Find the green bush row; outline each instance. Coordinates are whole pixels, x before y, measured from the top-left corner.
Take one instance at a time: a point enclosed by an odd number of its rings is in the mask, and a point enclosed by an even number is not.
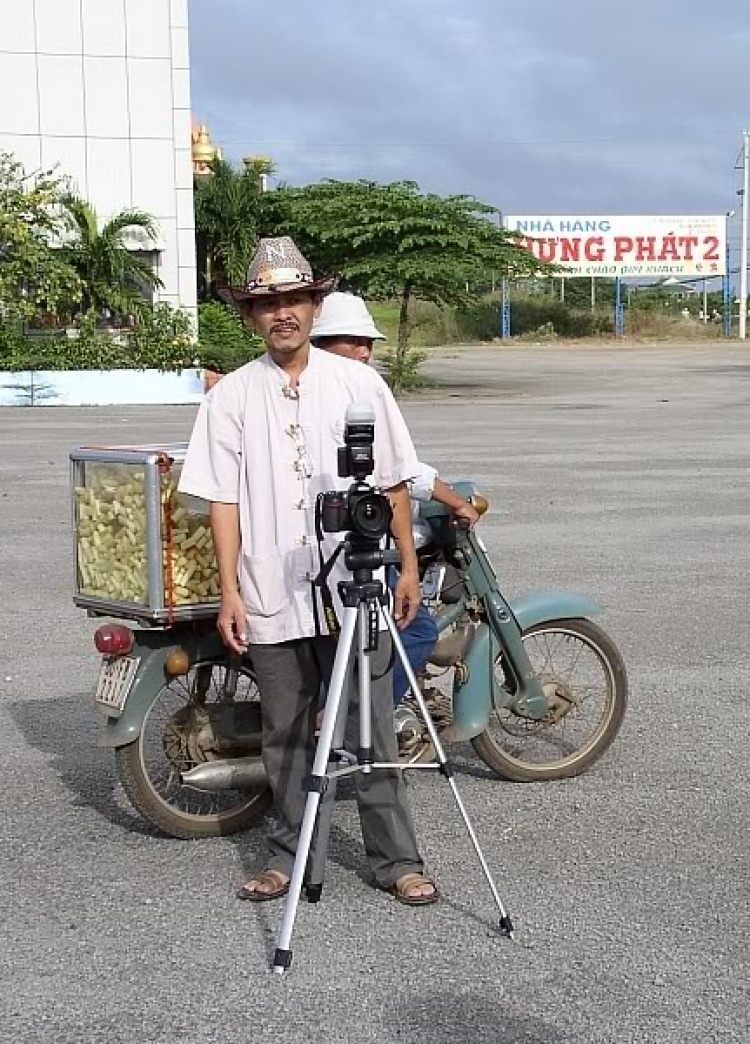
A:
[[[199,336],[197,344],[192,337],[192,324],[188,314],[163,303],[145,311],[133,329],[110,333],[97,330],[93,317],[86,318],[71,336],[64,332],[32,336],[25,335],[19,323],[0,323],[0,370],[15,372],[33,370],[59,371],[66,370],[157,369],[165,371],[178,371],[193,366],[202,366],[226,374],[263,352],[263,342],[247,330],[237,312],[223,304],[211,303],[199,307]]]
[[[565,338],[579,338],[613,333],[613,318],[609,315],[571,308],[552,297],[524,297],[518,296],[511,301],[511,336],[525,336],[542,329],[551,329],[559,336]],[[456,321],[461,335],[468,340],[490,341],[499,337],[501,333],[501,319],[500,302],[496,300],[486,300],[456,312]]]

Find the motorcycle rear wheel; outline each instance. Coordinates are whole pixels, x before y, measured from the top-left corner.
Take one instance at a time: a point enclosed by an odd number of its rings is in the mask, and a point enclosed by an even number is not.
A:
[[[210,794],[180,784],[178,775],[202,761],[209,761],[218,756],[208,751],[198,752],[196,733],[190,727],[190,714],[202,706],[218,701],[221,695],[226,665],[224,659],[194,664],[186,676],[170,679],[158,692],[145,716],[138,740],[115,751],[118,776],[130,803],[146,821],[171,837],[188,840],[230,835],[249,829],[262,821],[272,802],[271,790],[266,785],[252,790],[236,790]],[[241,669],[235,700],[240,702],[259,699],[254,673],[248,665]]]
[[[506,708],[494,708],[486,730],[471,741],[476,753],[502,779],[514,782],[548,781],[577,776],[594,764],[612,744],[621,726],[627,705],[628,687],[625,666],[615,645],[602,629],[585,619],[553,620],[530,627],[522,636],[532,667],[542,683],[550,701],[550,711],[544,719],[535,722]],[[502,656],[495,663],[497,684],[507,685]]]

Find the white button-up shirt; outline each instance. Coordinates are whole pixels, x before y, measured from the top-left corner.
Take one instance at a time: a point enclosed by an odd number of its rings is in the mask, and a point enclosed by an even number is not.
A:
[[[348,489],[352,480],[338,477],[337,450],[343,443],[345,412],[351,403],[368,403],[375,413],[374,473],[368,481],[384,490],[415,478],[420,470],[411,438],[390,390],[380,376],[370,368],[311,346],[308,363],[293,390],[287,375],[267,354],[221,379],[200,407],[180,478],[179,490],[210,501],[239,504],[241,547],[238,569],[241,594],[247,611],[247,631],[250,642],[272,644],[317,634],[311,581],[320,571],[315,525],[317,495],[329,490]],[[351,578],[340,557],[328,579],[338,614],[341,620],[338,581]],[[322,549],[326,561],[341,541],[343,534],[325,534]],[[324,614],[318,606],[320,632],[327,633]]]

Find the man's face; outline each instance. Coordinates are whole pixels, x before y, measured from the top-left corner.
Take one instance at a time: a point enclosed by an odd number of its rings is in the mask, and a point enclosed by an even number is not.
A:
[[[243,309],[243,315],[263,339],[272,353],[281,356],[292,355],[307,343],[314,320],[320,311],[321,301],[318,295],[303,291],[292,291],[286,293],[263,296],[246,303]]]
[[[342,335],[340,336],[329,336],[322,340],[322,347],[326,350],[338,355],[358,361],[368,363],[372,357],[373,341],[369,338]]]

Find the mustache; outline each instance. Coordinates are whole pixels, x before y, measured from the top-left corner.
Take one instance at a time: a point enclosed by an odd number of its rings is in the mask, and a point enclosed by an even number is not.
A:
[[[280,332],[295,332],[299,330],[299,326],[296,322],[290,321],[284,321],[273,324],[271,328],[271,333]]]

